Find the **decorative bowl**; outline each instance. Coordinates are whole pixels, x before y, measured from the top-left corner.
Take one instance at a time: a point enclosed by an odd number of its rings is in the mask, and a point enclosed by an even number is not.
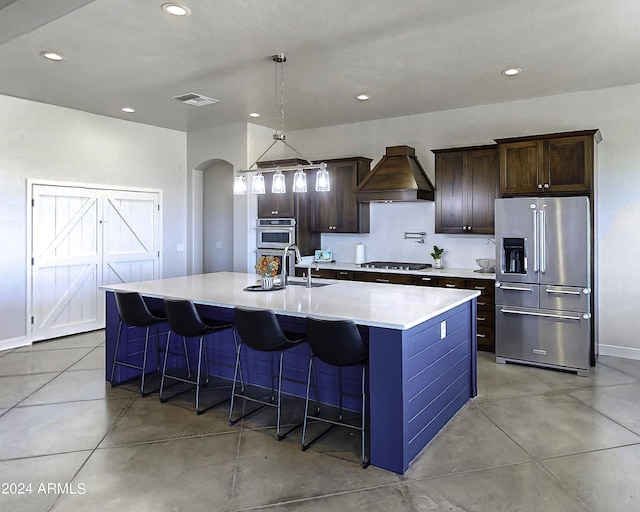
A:
[[[495,268],[495,259],[493,258],[481,258],[475,260],[479,267],[484,270],[494,270]]]

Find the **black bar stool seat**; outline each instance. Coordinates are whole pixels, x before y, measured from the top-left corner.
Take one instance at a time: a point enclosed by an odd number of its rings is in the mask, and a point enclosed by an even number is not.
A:
[[[366,427],[366,369],[368,365],[368,350],[355,323],[350,320],[327,320],[308,317],[306,322],[307,340],[311,348],[305,405],[305,415],[303,423],[302,444],[302,450],[306,451],[312,444],[336,426],[347,427],[361,432],[361,463],[364,469],[369,465],[369,459],[365,457]],[[313,416],[309,415],[309,393],[315,358],[338,368],[338,385],[339,417],[335,420],[320,416],[319,409]],[[342,367],[362,366],[360,395],[344,392],[342,386]],[[361,399],[362,406],[360,427],[343,421],[343,396]],[[331,424],[310,441],[306,442],[308,419]]]
[[[304,335],[298,333],[284,332],[274,312],[270,310],[235,307],[234,312],[236,329],[240,337],[237,352],[232,395],[229,416],[229,424],[234,425],[248,416],[266,407],[273,407],[277,409],[276,434],[278,440],[282,440],[289,434],[301,426],[302,422],[292,427],[286,433],[281,433],[281,393],[283,380],[300,384],[306,384],[305,382],[292,378],[283,375],[283,359],[286,351],[299,345],[305,341]],[[271,384],[271,400],[266,400],[237,391],[237,376],[241,374],[240,356],[243,344],[256,351],[269,353],[270,376]],[[235,397],[260,404],[259,406],[233,420]],[[278,354],[279,358],[278,371],[274,374],[274,353]],[[277,393],[275,387],[274,380],[277,380]]]
[[[169,379],[194,385],[196,389],[195,398],[195,408],[198,415],[206,411],[200,409],[200,390],[202,386],[202,366],[205,365],[205,383],[209,382],[208,364],[213,363],[233,367],[232,365],[216,361],[210,361],[207,354],[206,337],[212,334],[229,329],[233,331],[234,342],[237,346],[235,331],[233,322],[221,321],[209,319],[203,319],[192,302],[188,300],[171,299],[165,298],[163,302],[170,329],[162,369],[162,376],[160,390],[160,402],[164,404],[169,398],[164,397],[165,380]],[[187,377],[167,373],[167,362],[173,333],[182,337],[187,367]],[[198,349],[198,359],[195,379],[191,377],[190,365],[186,351],[186,340],[192,338],[199,338]],[[225,399],[208,407],[208,409],[225,402],[229,399]],[[177,393],[173,396],[183,393],[185,391]]]
[[[116,366],[121,366],[139,370],[141,371],[141,380],[140,391],[142,396],[146,396],[149,394],[145,389],[145,378],[147,371],[147,360],[150,328],[153,326],[155,330],[156,358],[156,371],[160,371],[160,353],[158,329],[158,324],[166,321],[166,318],[157,313],[153,315],[150,311],[141,295],[137,292],[124,292],[116,291],[114,293],[117,310],[120,318],[110,379],[112,388],[115,386],[114,379]],[[142,364],[135,364],[130,361],[132,354],[128,354],[129,358],[127,361],[119,360],[118,356],[120,345],[123,325],[134,327],[146,327],[144,344],[142,352]]]

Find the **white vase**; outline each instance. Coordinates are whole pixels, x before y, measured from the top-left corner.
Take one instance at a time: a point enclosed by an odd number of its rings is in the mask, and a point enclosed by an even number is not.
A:
[[[269,276],[262,276],[261,281],[261,285],[262,289],[268,290],[273,288],[274,284],[274,282],[273,277]]]
[[[443,263],[441,258],[437,258],[439,259],[434,259],[434,268],[439,269],[443,268]]]

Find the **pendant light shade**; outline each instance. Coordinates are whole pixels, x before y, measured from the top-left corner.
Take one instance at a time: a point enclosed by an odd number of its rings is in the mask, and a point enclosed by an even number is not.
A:
[[[264,177],[260,171],[253,176],[252,185],[252,193],[255,194],[261,195],[266,193],[265,182]]]
[[[286,189],[285,176],[282,171],[278,166],[276,173],[273,175],[271,192],[275,194],[282,194],[286,193]]]
[[[233,191],[234,195],[246,195],[247,191],[247,180],[245,175],[237,175],[234,180],[234,189]]]
[[[329,173],[326,167],[326,163],[320,163],[320,169],[316,173],[316,179],[315,190],[319,192],[330,192],[330,178]]]
[[[307,193],[307,185],[306,174],[303,169],[301,165],[298,165],[298,168],[294,174],[293,183],[293,193]]]

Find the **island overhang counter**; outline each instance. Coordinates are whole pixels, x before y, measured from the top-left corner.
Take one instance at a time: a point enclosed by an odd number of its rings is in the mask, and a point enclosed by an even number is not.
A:
[[[106,379],[109,380],[119,322],[113,291],[137,291],[160,310],[162,298],[179,298],[193,301],[205,316],[232,320],[234,306],[270,309],[276,313],[285,329],[303,333],[307,316],[330,319],[351,319],[367,334],[369,347],[369,431],[371,464],[401,474],[405,473],[411,462],[466,401],[477,394],[476,353],[476,303],[477,291],[361,282],[320,280],[313,281],[316,287],[308,288],[299,280],[283,289],[260,292],[244,291],[248,287],[256,284],[256,274],[222,272],[103,286],[106,293]],[[137,358],[136,340],[143,339],[144,329],[131,328],[123,331],[123,336],[134,343],[120,343],[119,359]],[[289,369],[306,379],[309,349],[305,348],[288,361]],[[231,334],[214,348],[230,363],[235,358]],[[113,382],[118,383],[136,377],[136,370],[118,366]],[[268,385],[263,371],[253,371],[250,366],[244,378],[258,385]],[[335,385],[328,376],[324,380],[318,376],[321,394]],[[232,376],[231,369],[218,366],[211,372],[227,378]],[[292,384],[285,392],[304,396],[304,389]]]

